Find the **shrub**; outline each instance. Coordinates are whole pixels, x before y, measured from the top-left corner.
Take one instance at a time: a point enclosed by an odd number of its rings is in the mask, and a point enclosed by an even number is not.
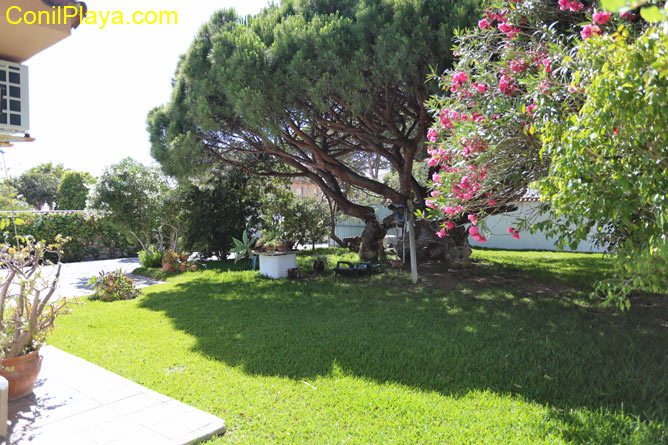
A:
[[[197,265],[193,262],[188,262],[189,254],[168,250],[164,252],[162,259],[162,272],[175,272],[177,271],[184,272],[188,270],[193,271],[197,271]]]
[[[157,268],[162,266],[163,252],[156,250],[157,251],[149,250],[141,250],[138,254],[142,267],[149,268]]]
[[[134,280],[124,275],[124,271],[120,270],[109,272],[100,272],[99,276],[94,276],[90,279],[89,284],[94,286],[95,292],[91,298],[95,300],[108,301],[128,300],[136,298],[144,293],[136,287]]]
[[[30,235],[39,240],[44,240],[48,244],[53,244],[59,234],[70,239],[62,246],[63,252],[62,262],[75,262],[90,259],[130,257],[137,255],[138,243],[129,241],[125,236],[118,232],[107,218],[99,218],[92,214],[83,212],[62,214],[64,213],[43,214],[26,212],[14,214],[12,217],[18,222],[24,222],[18,226],[18,235]],[[13,236],[6,240],[14,244]]]

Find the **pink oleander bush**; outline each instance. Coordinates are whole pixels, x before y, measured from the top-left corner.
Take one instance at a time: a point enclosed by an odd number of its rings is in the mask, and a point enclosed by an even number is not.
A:
[[[476,28],[458,34],[454,52],[459,61],[453,69],[433,77],[441,86],[444,94],[432,98],[428,104],[435,117],[435,125],[427,131],[431,195],[426,201],[427,211],[418,216],[441,221],[441,229],[437,236],[444,237],[457,226],[468,225],[468,234],[483,244],[490,235],[484,223],[485,216],[516,210],[516,201],[530,190],[540,190],[546,209],[560,206],[556,191],[546,184],[561,185],[556,189],[583,187],[587,180],[606,181],[596,176],[579,175],[552,167],[566,155],[563,144],[553,138],[566,134],[566,129],[578,120],[579,113],[588,102],[591,89],[597,87],[595,70],[590,69],[591,47],[601,47],[600,42],[624,41],[623,45],[632,45],[648,26],[637,15],[624,9],[620,15],[600,9],[598,2],[563,0],[504,0],[489,8]],[[594,197],[589,196],[590,202],[580,202],[580,209],[571,202],[568,208],[576,218],[569,218],[570,228],[553,219],[533,228],[530,219],[520,217],[506,235],[519,239],[523,230],[541,228],[558,237],[562,245],[574,245],[586,238],[596,226],[594,237],[602,244],[610,246],[613,253],[619,245],[628,245],[633,236],[621,236],[612,229],[605,230],[606,222],[589,211]],[[621,131],[619,126],[605,127],[611,138]],[[619,193],[610,207],[623,205],[624,195]],[[615,163],[614,156],[598,160],[604,164]],[[545,132],[549,129],[551,143],[545,144]],[[629,167],[627,173],[632,176],[639,170]],[[561,208],[555,213],[563,215],[567,209]]]

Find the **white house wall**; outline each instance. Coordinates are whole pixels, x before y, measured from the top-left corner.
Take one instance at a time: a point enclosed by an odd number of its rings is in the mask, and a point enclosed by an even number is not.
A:
[[[508,227],[517,227],[517,218],[531,216],[533,221],[538,222],[546,219],[547,215],[533,217],[538,214],[538,209],[541,203],[533,202],[520,203],[517,211],[504,215],[498,215],[490,216],[485,219],[485,223],[490,232],[484,234],[488,239],[486,243],[480,243],[469,237],[470,244],[474,247],[494,248],[510,250],[556,250],[556,239],[546,237],[541,231],[534,234],[527,232],[521,232],[519,240],[513,239],[511,234],[508,233]],[[603,248],[596,246],[590,241],[580,242],[576,252],[604,252]],[[570,249],[564,249],[567,251],[574,251]]]

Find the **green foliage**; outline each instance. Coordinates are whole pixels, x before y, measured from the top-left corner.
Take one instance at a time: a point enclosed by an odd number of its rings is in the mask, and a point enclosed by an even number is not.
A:
[[[241,259],[246,259],[250,257],[253,252],[252,250],[256,242],[256,237],[248,238],[247,230],[244,230],[242,236],[241,240],[236,238],[232,238],[235,246],[230,252],[231,253],[236,254],[235,263]]]
[[[82,210],[86,208],[86,203],[89,192],[89,187],[95,183],[93,176],[89,173],[85,172],[68,171],[64,173],[58,189],[57,198],[57,206],[59,210]]]
[[[260,203],[265,191],[265,181],[251,176],[237,169],[229,168],[215,168],[189,183],[183,180],[179,188],[178,206],[180,210],[181,232],[181,247],[186,250],[197,252],[203,257],[217,256],[224,259],[232,246],[231,237],[239,237],[246,226],[255,227],[259,222]]]
[[[54,243],[59,234],[70,239],[62,245],[63,254],[62,262],[76,262],[88,259],[129,257],[134,256],[137,251],[136,242],[129,241],[124,235],[119,233],[114,224],[107,218],[102,218],[81,212],[70,214],[47,214],[23,213],[15,214],[10,218],[20,223],[17,227],[19,236],[31,236],[35,239],[44,239],[48,245]],[[14,243],[12,230],[8,226],[1,228],[12,233],[6,233],[7,240]]]
[[[292,204],[289,210],[284,216],[284,220],[283,225],[286,239],[291,240],[303,245],[310,244],[314,246],[321,241],[330,231],[330,216],[329,209],[326,204],[313,198],[298,198]]]
[[[665,20],[668,16],[668,4],[664,1],[642,0],[601,0],[601,6],[607,10],[613,12],[627,12],[632,9],[636,9],[641,6],[640,15],[643,19],[650,23],[655,23]]]
[[[138,252],[140,263],[144,268],[157,268],[162,266],[163,252],[158,250],[143,250]]]
[[[229,432],[209,443],[374,443],[659,444],[667,442],[668,404],[666,306],[634,306],[626,316],[566,296],[562,286],[549,287],[551,267],[557,263],[591,284],[600,279],[600,257],[580,263],[580,255],[550,253],[541,254],[475,252],[480,261],[493,254],[498,266],[483,266],[477,281],[459,282],[453,273],[430,286],[407,287],[400,277],[384,274],[376,280],[359,282],[328,277],[302,281],[268,280],[229,261],[195,273],[166,278],[167,284],[147,288],[143,299],[110,305],[92,301],[76,309],[61,321],[51,344],[162,393],[225,419]],[[524,264],[514,287],[505,266]],[[300,254],[297,259],[312,269],[313,256]],[[537,281],[531,264],[541,264]],[[531,282],[534,293],[521,286]]]
[[[442,69],[452,64],[451,39],[456,28],[471,25],[480,0],[398,0],[324,1],[295,0],[268,6],[257,15],[241,18],[232,10],[218,11],[201,29],[177,68],[171,103],[152,111],[148,118],[152,155],[167,173],[181,177],[193,176],[213,162],[223,162],[263,176],[304,175],[317,182],[329,197],[336,195],[343,211],[357,217],[373,218],[373,209],[365,205],[357,205],[343,193],[350,184],[397,202],[408,200],[412,192],[424,196],[425,190],[411,176],[410,168],[424,142],[424,131],[432,119],[425,111],[424,102],[437,87],[424,84],[431,65]],[[373,165],[390,165],[404,173],[401,190],[396,190],[361,171],[360,160],[365,154]]]
[[[549,201],[556,217],[545,224],[567,244],[574,245],[585,238],[590,228],[594,228],[597,237],[614,255],[618,271],[616,279],[600,283],[599,290],[622,307],[628,307],[623,297],[632,289],[642,289],[657,292],[665,291],[668,280],[668,203],[668,135],[665,130],[668,126],[668,105],[665,99],[668,95],[668,37],[663,29],[650,28],[637,40],[630,39],[627,31],[622,28],[620,32],[606,38],[592,39],[579,51],[578,60],[581,68],[576,75],[588,86],[580,113],[565,121],[552,123],[545,129],[545,155],[552,158],[550,174],[541,184],[541,192]]]
[[[14,186],[12,186],[10,181],[5,180],[3,184],[0,184],[0,211],[21,211],[30,210],[31,206],[26,202],[18,198],[19,192]]]
[[[41,210],[46,203],[52,210],[58,198],[58,189],[64,170],[63,165],[54,166],[50,163],[46,163],[32,168],[20,176],[14,183],[14,185],[24,200],[31,205],[37,210]]]
[[[133,280],[125,275],[122,269],[111,272],[107,272],[101,271],[99,276],[92,276],[88,284],[94,287],[94,293],[90,298],[93,300],[100,300],[106,302],[135,299],[144,293],[137,288]]]
[[[178,232],[178,208],[173,201],[175,197],[173,191],[168,185],[167,180],[158,168],[145,166],[130,158],[125,158],[120,162],[107,168],[97,182],[92,198],[91,207],[106,214],[118,230],[129,238],[137,240],[141,245],[143,250],[148,250],[150,245],[156,245],[161,250],[165,249],[164,241],[165,231]]]

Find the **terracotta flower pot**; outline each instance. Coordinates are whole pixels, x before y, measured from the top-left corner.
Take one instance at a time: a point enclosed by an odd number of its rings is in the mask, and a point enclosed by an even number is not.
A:
[[[14,400],[28,395],[32,393],[37,378],[41,368],[42,358],[36,350],[28,354],[14,358],[6,358],[2,360],[0,371],[0,375],[6,378],[9,384],[9,401]]]

